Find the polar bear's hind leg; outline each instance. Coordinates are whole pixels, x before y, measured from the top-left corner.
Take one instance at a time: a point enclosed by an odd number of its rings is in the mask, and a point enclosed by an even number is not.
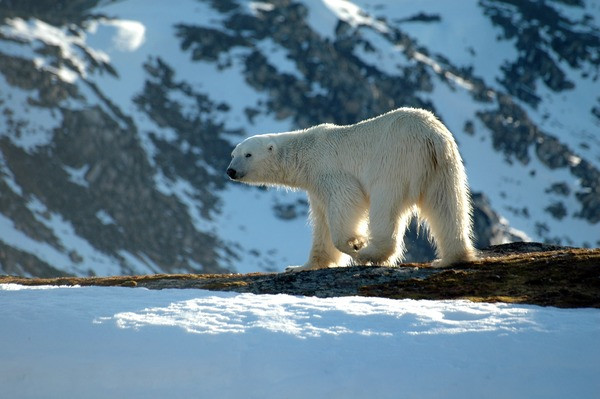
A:
[[[419,204],[420,216],[426,220],[440,259],[434,262],[434,266],[439,267],[447,266],[458,262],[474,260],[477,255],[472,243],[472,212],[468,189],[464,183],[454,184],[452,179],[442,179],[438,183],[430,186]]]

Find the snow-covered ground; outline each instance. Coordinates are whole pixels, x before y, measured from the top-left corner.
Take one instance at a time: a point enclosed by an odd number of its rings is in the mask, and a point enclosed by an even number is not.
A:
[[[466,301],[418,301],[351,297],[324,299],[304,297],[219,293],[197,290],[173,290],[153,291],[139,288],[57,287],[26,288],[14,285],[0,285],[0,382],[2,397],[15,398],[419,398],[597,398],[600,391],[600,309],[562,309],[500,304],[479,304]]]

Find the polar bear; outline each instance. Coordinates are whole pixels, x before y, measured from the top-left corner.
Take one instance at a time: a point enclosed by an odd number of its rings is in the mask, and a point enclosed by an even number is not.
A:
[[[312,246],[308,261],[302,266],[289,266],[286,271],[295,271],[331,267],[345,263],[348,254],[355,264],[393,265],[402,258],[404,250],[403,236],[412,215],[416,215],[428,225],[439,259],[433,265],[444,266],[476,258],[472,242],[472,208],[465,170],[456,144],[451,133],[432,113],[422,109],[400,108],[374,118],[346,126],[322,124],[304,130],[252,136],[237,145],[231,154],[232,160],[226,171],[230,179],[252,185],[282,186],[305,190],[308,195],[313,232]]]

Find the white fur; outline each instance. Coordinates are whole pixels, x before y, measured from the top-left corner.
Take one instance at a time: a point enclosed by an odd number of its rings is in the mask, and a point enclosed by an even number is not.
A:
[[[428,225],[440,258],[435,266],[443,266],[475,258],[472,242],[472,210],[465,171],[455,141],[447,128],[428,111],[409,108],[401,108],[380,116],[348,126],[324,124],[300,131],[253,136],[240,143],[234,150],[229,168],[236,173],[233,179],[249,184],[285,186],[307,191],[310,204],[310,215],[313,226],[313,242],[308,261],[302,266],[287,269],[300,270],[324,268],[344,263],[344,254],[350,255],[356,264],[394,264],[402,258],[404,250],[403,236],[411,216],[416,213]]]

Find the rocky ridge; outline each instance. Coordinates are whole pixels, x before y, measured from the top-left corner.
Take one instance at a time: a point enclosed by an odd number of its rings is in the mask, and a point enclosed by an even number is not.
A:
[[[474,301],[520,303],[562,307],[600,307],[600,249],[592,250],[560,247],[536,243],[517,243],[491,247],[483,251],[479,260],[445,268],[433,268],[426,264],[406,264],[396,267],[358,266],[334,268],[294,273],[269,273],[198,275],[151,275],[84,278],[66,277],[47,279],[30,279],[0,275],[0,283],[31,285],[65,285],[143,287],[151,289],[190,288],[263,294],[282,294],[327,297],[359,295],[400,299],[466,299]]]

